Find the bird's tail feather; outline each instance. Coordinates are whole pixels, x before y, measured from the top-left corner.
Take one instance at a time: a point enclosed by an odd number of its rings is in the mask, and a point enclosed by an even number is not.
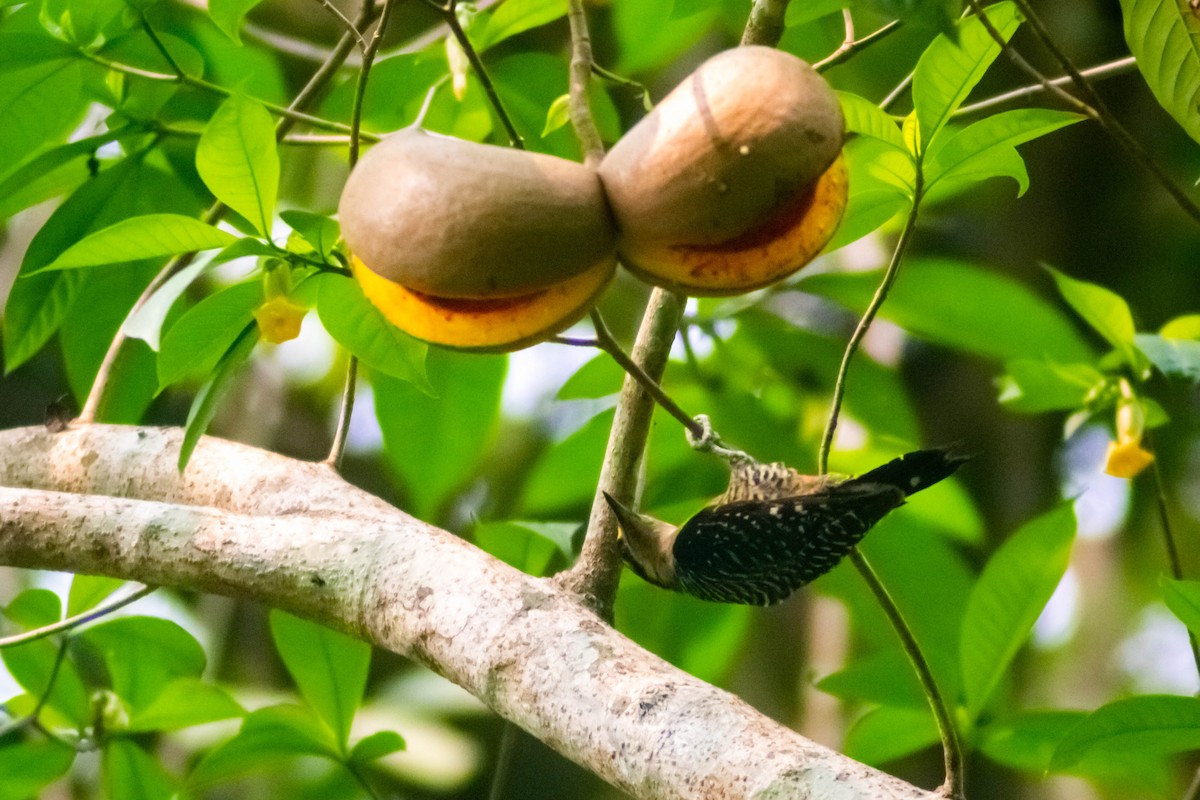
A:
[[[910,452],[851,480],[857,484],[871,483],[895,486],[907,496],[922,490],[950,476],[971,457],[957,453],[951,447]]]

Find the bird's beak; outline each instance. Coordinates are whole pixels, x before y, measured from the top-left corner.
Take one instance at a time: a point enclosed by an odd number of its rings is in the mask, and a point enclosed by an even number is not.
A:
[[[604,497],[615,517],[618,524],[618,530],[621,532],[626,531],[637,525],[637,515],[627,507],[607,492],[603,492]]]

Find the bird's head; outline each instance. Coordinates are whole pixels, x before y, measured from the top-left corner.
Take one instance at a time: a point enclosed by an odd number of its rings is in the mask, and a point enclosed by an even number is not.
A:
[[[678,529],[674,526],[649,516],[632,511],[605,491],[604,496],[617,521],[619,537],[623,556],[632,569],[647,581],[665,588],[674,588],[677,581],[675,562],[672,549]]]

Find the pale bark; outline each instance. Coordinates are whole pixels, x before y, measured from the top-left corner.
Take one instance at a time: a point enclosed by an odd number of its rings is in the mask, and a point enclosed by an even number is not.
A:
[[[621,635],[552,583],[519,573],[445,531],[431,527],[346,484],[331,469],[216,439],[203,439],[184,476],[175,469],[181,433],[177,430],[92,425],[56,434],[33,428],[0,431],[0,565],[95,573],[252,599],[327,623],[418,661],[459,684],[548,745],[638,798],[810,798],[823,800],[925,798],[936,796],[821,747],[756,712],[743,702],[668,665]]]

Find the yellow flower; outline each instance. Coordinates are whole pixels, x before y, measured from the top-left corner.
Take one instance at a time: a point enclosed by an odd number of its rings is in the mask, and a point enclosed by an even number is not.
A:
[[[287,297],[280,295],[267,300],[253,312],[264,340],[276,344],[296,338],[300,332],[302,321],[307,312],[305,308],[292,303]]]
[[[1123,438],[1114,442],[1110,442],[1107,453],[1105,467],[1105,472],[1110,475],[1122,478],[1131,478],[1137,475],[1152,463],[1154,459],[1154,455],[1143,448],[1139,439]]]

